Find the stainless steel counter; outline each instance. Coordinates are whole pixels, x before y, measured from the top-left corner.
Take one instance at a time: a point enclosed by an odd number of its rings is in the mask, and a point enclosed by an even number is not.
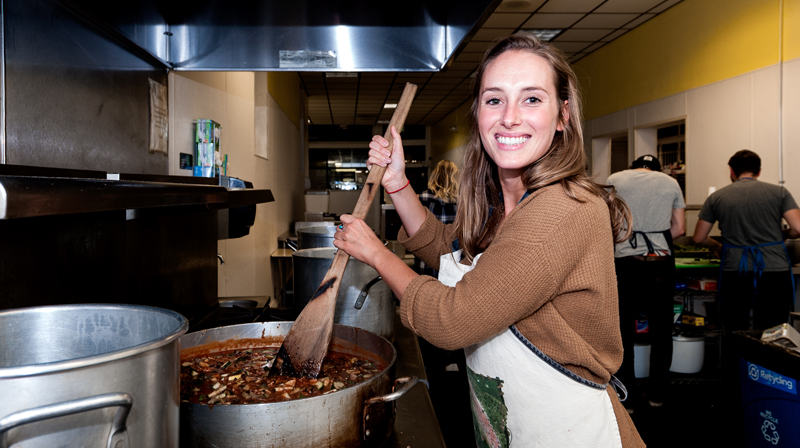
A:
[[[383,448],[444,448],[445,444],[440,427],[431,402],[427,387],[421,384],[416,386],[397,400],[397,413],[394,431]],[[402,325],[399,317],[396,313],[395,320],[396,338],[394,344],[398,353],[396,368],[397,377],[413,375],[421,379],[427,379],[416,335],[410,330]],[[465,430],[472,431],[472,427]]]

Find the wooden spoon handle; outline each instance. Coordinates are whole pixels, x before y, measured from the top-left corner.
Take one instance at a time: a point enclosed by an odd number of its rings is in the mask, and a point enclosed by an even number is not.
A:
[[[333,261],[320,286],[298,317],[286,337],[270,371],[270,375],[283,374],[316,377],[320,371],[322,361],[330,344],[336,301],[346,267],[350,257],[344,250],[338,250]],[[353,214],[356,218],[364,219],[376,194],[385,171],[385,167],[373,166],[355,207]],[[416,85],[407,83],[397,108],[394,113],[385,137],[389,142],[390,151],[393,140],[391,134],[391,126],[401,130],[417,89]]]
[[[359,219],[365,219],[373,199],[379,189],[377,188],[380,184],[387,167],[373,165],[370,170],[364,186],[352,214],[355,217]],[[414,98],[418,86],[410,83],[406,83],[405,87],[388,127],[384,137],[389,143],[388,148],[391,153],[393,141],[391,130],[393,126],[400,132]]]

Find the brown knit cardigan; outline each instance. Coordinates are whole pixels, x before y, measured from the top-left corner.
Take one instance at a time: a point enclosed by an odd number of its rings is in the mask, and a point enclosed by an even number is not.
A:
[[[621,365],[623,350],[620,332],[613,241],[608,207],[602,199],[580,188],[573,188],[580,201],[570,198],[558,183],[535,191],[517,205],[504,219],[492,242],[482,255],[475,269],[467,273],[455,287],[448,287],[431,277],[421,275],[409,284],[402,297],[400,311],[403,324],[436,346],[450,350],[462,348],[484,341],[514,325],[539,350],[574,373],[590,381],[605,384]],[[429,211],[425,222],[415,235],[409,238],[403,227],[397,239],[409,250],[436,270],[439,266],[439,256],[450,252],[453,224],[443,225]],[[624,448],[644,446],[627,412],[610,386],[606,389],[611,397]]]

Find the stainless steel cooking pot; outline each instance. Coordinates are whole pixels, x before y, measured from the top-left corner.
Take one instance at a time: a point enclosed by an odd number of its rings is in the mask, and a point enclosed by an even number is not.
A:
[[[331,350],[361,356],[387,366],[381,373],[364,382],[331,394],[283,402],[242,405],[217,405],[211,406],[182,402],[180,415],[181,447],[230,447],[311,448],[334,447],[377,447],[383,445],[392,431],[395,415],[394,401],[417,383],[417,377],[409,377],[392,380],[397,352],[388,341],[370,332],[354,327],[334,325]],[[292,322],[268,322],[221,327],[187,334],[180,339],[182,357],[192,357],[213,351],[262,346],[278,346],[291,327]]]
[[[377,271],[368,265],[351,257],[347,265],[337,299],[333,322],[365,329],[393,342],[395,334],[394,323],[395,306],[391,290],[381,279]],[[295,310],[298,314],[311,299],[330,268],[337,248],[324,248],[301,249],[292,254],[294,276]]]
[[[334,247],[334,237],[337,227],[335,226],[330,225],[326,226],[322,226],[306,227],[297,229],[297,249],[305,249],[323,247]]]
[[[0,312],[0,390],[4,390],[4,398],[0,399],[0,448],[12,445],[16,448],[89,447],[123,448],[134,447],[177,447],[179,431],[179,337],[187,331],[188,323],[181,314],[158,308],[128,305],[67,305],[24,308]]]

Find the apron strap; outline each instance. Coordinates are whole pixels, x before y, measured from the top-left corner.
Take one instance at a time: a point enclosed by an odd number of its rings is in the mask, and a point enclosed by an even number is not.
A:
[[[621,403],[622,402],[626,401],[629,395],[627,389],[623,383],[619,379],[613,375],[612,375],[609,383],[613,388]]]
[[[794,276],[791,271],[791,261],[786,248],[785,243],[782,239],[781,241],[765,243],[751,246],[739,246],[723,242],[723,248],[720,263],[720,273],[718,283],[721,290],[721,274],[724,268],[725,253],[731,248],[735,248],[743,250],[739,263],[739,272],[741,276],[748,272],[750,258],[753,258],[754,286],[755,294],[758,294],[757,287],[757,279],[761,276],[765,269],[765,265],[761,248],[780,244],[783,250],[790,267],[789,271],[791,279],[793,295],[795,290],[795,281]]]
[[[669,248],[671,253],[675,253],[672,250],[672,241],[671,234],[669,230],[659,231],[639,231],[633,230],[631,236],[629,239],[629,243],[635,250],[638,246],[637,235],[641,235],[644,240],[648,250],[647,255],[656,255],[656,250],[655,252],[654,246],[647,234],[661,234],[665,236]]]

